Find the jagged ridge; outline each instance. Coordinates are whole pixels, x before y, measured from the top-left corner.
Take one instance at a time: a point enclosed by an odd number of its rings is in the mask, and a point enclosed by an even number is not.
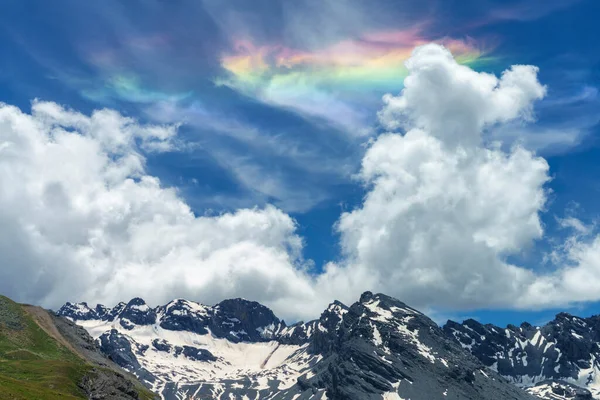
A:
[[[581,318],[565,313],[559,313],[554,320],[541,327],[537,327],[525,322],[519,326],[509,325],[504,329],[490,324],[484,325],[472,319],[459,323],[449,320],[443,330],[479,359],[483,364],[499,373],[517,385],[524,387],[539,386],[530,390],[534,393],[547,392],[546,398],[585,399],[600,398],[600,316]],[[550,397],[552,392],[559,397]]]
[[[84,303],[74,304],[68,303],[57,313],[75,320],[99,340],[104,351],[114,360],[133,373],[166,399],[184,398],[339,399],[495,399],[506,398],[522,400],[533,398],[493,372],[487,371],[482,363],[466,351],[425,315],[401,302],[385,295],[365,292],[358,301],[349,307],[339,302],[332,303],[317,320],[288,326],[267,308],[257,303],[239,299],[227,300],[212,307],[180,299],[156,308],[150,308],[139,298],[109,310],[101,306],[90,308]]]

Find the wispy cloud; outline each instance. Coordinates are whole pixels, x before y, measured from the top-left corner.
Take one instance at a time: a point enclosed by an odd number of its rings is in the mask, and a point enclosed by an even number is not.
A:
[[[164,101],[178,101],[193,97],[193,91],[181,92],[168,92],[159,90],[143,84],[142,79],[133,72],[123,74],[112,74],[105,77],[91,81],[89,80],[67,77],[62,80],[78,90],[82,96],[90,100],[103,104],[107,104],[117,101],[122,101],[140,104],[146,104]]]
[[[159,102],[144,109],[145,114],[162,123],[181,122],[191,131],[187,136],[187,141],[196,143],[196,148],[201,148],[208,152],[212,161],[229,174],[237,183],[243,192],[243,203],[240,199],[221,195],[217,196],[207,196],[204,202],[212,206],[219,205],[229,208],[233,205],[246,207],[266,203],[273,203],[290,212],[304,212],[331,197],[332,193],[331,187],[347,182],[358,167],[357,157],[362,151],[359,146],[346,141],[346,137],[340,133],[337,140],[333,132],[329,132],[325,135],[308,131],[299,136],[295,131],[274,129],[254,124],[232,116],[226,116],[197,102],[186,105],[176,102]],[[333,139],[334,148],[326,146],[323,136]]]
[[[552,155],[563,153],[581,145],[600,122],[600,117],[595,111],[600,105],[600,99],[598,95],[598,89],[591,86],[586,85],[564,93],[560,93],[554,98],[544,99],[536,108],[537,116],[537,123],[533,126],[525,126],[520,123],[511,123],[495,127],[490,131],[489,140],[498,140],[509,146],[518,143],[541,154]]]
[[[551,0],[534,2],[530,1],[498,2],[491,0],[482,0],[475,3],[474,12],[476,16],[461,22],[456,25],[452,31],[458,31],[471,30],[477,28],[489,26],[500,23],[513,21],[522,22],[534,21],[545,17],[553,13],[568,8],[578,3],[582,0]],[[453,15],[454,19],[458,16]],[[449,2],[447,6],[451,6]]]
[[[580,2],[580,0],[549,0],[542,2],[536,2],[536,3],[524,1],[502,7],[494,7],[490,9],[488,22],[503,20],[530,21],[541,18],[551,13],[568,7]]]

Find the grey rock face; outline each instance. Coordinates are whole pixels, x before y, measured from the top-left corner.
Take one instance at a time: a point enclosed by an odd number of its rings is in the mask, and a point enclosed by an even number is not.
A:
[[[210,351],[203,349],[196,348],[191,346],[185,346],[181,347],[177,346],[175,349],[175,354],[177,355],[182,354],[186,357],[191,360],[208,362],[212,361],[216,361],[217,359]]]
[[[93,400],[128,400],[139,399],[139,393],[132,381],[126,378],[123,374],[110,370],[95,368],[89,373],[85,375],[79,385],[84,391],[88,395],[88,399]]]
[[[91,320],[100,319],[98,312],[94,309],[90,308],[86,302],[78,303],[74,303],[68,302],[60,308],[56,314],[64,317],[68,317],[74,320]],[[102,307],[99,304],[98,307]]]
[[[164,352],[170,352],[172,348],[172,347],[166,340],[162,339],[155,339],[152,341],[152,345],[156,350]]]
[[[274,338],[280,329],[286,325],[276,317],[270,309],[258,303],[238,298],[236,299],[225,300],[213,307],[213,313],[210,323],[210,330],[218,337],[227,339],[233,342],[248,341],[266,341]]]
[[[282,344],[295,345],[301,345],[309,342],[312,335],[318,327],[319,320],[315,320],[305,323],[302,321],[292,325],[285,327],[281,329],[277,336],[277,340]]]
[[[131,329],[136,326],[145,325],[150,325],[155,323],[157,318],[156,311],[148,306],[142,298],[134,298],[127,304],[119,314],[120,322],[123,327],[127,329]]]
[[[160,326],[165,329],[176,331],[186,331],[196,333],[202,335],[208,334],[207,328],[210,322],[210,308],[199,305],[182,299],[178,299],[171,302],[164,306],[159,308],[158,312],[161,316],[160,321]]]
[[[112,321],[119,317],[121,313],[125,308],[127,304],[123,302],[119,302],[114,308],[108,310],[105,314],[102,320],[111,321]]]
[[[100,350],[110,358],[110,359],[123,368],[130,371],[135,371],[141,368],[140,364],[137,359],[130,342],[127,337],[119,333],[117,330],[114,329],[101,335],[99,339],[100,346]]]

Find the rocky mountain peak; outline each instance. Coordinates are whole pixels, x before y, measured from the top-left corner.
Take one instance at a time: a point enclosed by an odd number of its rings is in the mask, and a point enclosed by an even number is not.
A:
[[[101,304],[97,304],[95,308],[95,310],[96,314],[99,319],[105,319],[108,314],[109,314],[110,310],[110,309]]]
[[[561,312],[556,314],[554,321],[570,321],[574,318],[578,318],[567,312]]]
[[[73,320],[90,320],[99,318],[97,311],[89,307],[86,302],[74,303],[68,302],[60,308],[57,313],[62,316],[67,317]]]
[[[160,326],[165,329],[176,331],[186,331],[196,333],[202,335],[208,334],[207,326],[209,325],[211,309],[208,307],[195,302],[182,299],[176,299],[164,306],[159,308],[160,320]]]
[[[145,301],[142,298],[138,297],[134,297],[127,303],[127,307],[138,306],[145,306],[147,305]]]
[[[277,318],[270,309],[257,302],[237,298],[223,301],[214,306],[211,320],[210,329],[217,336],[226,338],[234,342],[247,341],[262,341],[272,339],[281,329],[285,327],[285,323]]]
[[[372,311],[375,309],[381,309],[394,312],[402,315],[425,316],[421,312],[407,305],[399,300],[381,293],[374,294],[370,292],[366,292],[362,294],[358,303],[360,303],[368,308]]]
[[[528,322],[523,322],[522,324],[521,322],[520,329],[523,331],[530,331],[536,329],[535,327]]]
[[[118,315],[121,324],[124,328],[129,330],[136,326],[143,325],[150,325],[155,323],[157,317],[156,310],[149,307],[143,299],[136,297],[129,301]]]
[[[362,293],[359,299],[360,304],[361,303],[364,303],[369,302],[373,300],[374,295],[373,293],[369,291],[366,291]]]
[[[112,321],[116,319],[125,308],[127,305],[127,303],[121,302],[119,302],[116,306],[111,309],[110,310],[106,315],[105,318],[108,321]]]
[[[303,384],[315,388],[328,387],[327,398],[352,399],[410,398],[415,399],[480,399],[503,398],[526,399],[527,395],[505,385],[502,379],[484,371],[481,363],[464,351],[445,335],[435,323],[421,313],[394,298],[381,294],[365,292],[358,301],[347,308],[335,303],[326,310],[318,321],[309,348],[325,357],[327,368],[322,367],[320,374]],[[343,314],[332,313],[336,306],[344,310]]]

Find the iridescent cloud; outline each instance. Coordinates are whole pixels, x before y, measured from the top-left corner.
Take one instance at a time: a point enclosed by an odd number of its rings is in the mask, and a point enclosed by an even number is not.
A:
[[[157,76],[165,76],[163,71],[169,71],[174,69],[169,52],[173,47],[171,40],[167,34],[151,34],[146,36],[140,35],[121,36],[115,43],[104,43],[83,41],[76,46],[84,68],[64,72],[64,68],[54,67],[52,77],[62,81],[86,98],[104,105],[108,104],[113,105],[115,101],[123,101],[133,103],[149,104],[166,101],[175,102],[190,98],[194,95],[193,89],[184,83],[178,82],[171,76],[166,79],[156,79]]]
[[[191,97],[193,93],[191,91],[187,92],[169,93],[153,89],[142,84],[141,79],[132,73],[128,74],[120,74],[116,73],[104,79],[100,86],[96,85],[89,88],[85,88],[81,89],[81,94],[85,97],[97,101],[102,102],[108,99],[117,99],[135,103],[154,103],[162,101],[179,101]]]
[[[221,65],[229,74],[216,80],[218,84],[229,86],[245,94],[274,105],[286,107],[302,113],[321,117],[339,122],[347,128],[361,124],[362,116],[359,105],[364,105],[366,98],[376,97],[378,101],[382,93],[399,91],[406,74],[404,64],[415,47],[432,41],[422,36],[420,27],[404,30],[371,32],[354,39],[343,40],[318,49],[306,50],[292,48],[282,45],[258,45],[248,40],[236,40],[232,50],[222,55]],[[449,38],[443,38],[434,41],[443,44],[452,51],[459,62],[475,67],[480,63],[490,60],[487,49],[480,47],[471,39],[460,40]]]

